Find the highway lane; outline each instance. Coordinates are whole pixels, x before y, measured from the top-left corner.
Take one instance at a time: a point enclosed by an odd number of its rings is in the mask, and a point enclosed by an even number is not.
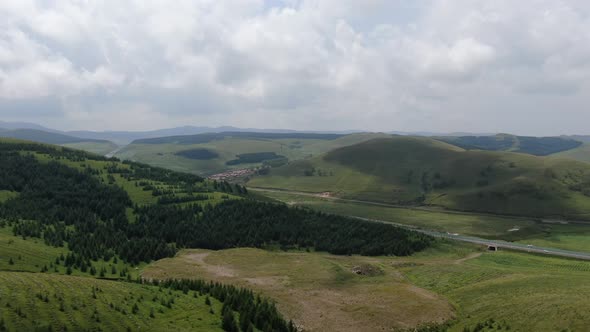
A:
[[[435,237],[447,239],[456,241],[465,242],[487,246],[494,246],[500,249],[506,249],[541,254],[585,260],[590,260],[590,253],[586,252],[571,251],[555,248],[535,246],[499,240],[493,240],[470,236],[462,235],[457,233],[441,232],[419,228],[417,227],[382,220],[366,218],[355,216],[348,216],[357,219],[367,221],[391,224],[398,227],[418,232]]]

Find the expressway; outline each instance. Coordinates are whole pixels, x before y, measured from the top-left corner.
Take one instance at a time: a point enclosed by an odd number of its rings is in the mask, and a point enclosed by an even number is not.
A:
[[[492,240],[471,236],[462,235],[455,233],[432,231],[434,230],[427,230],[408,225],[400,224],[388,221],[352,216],[348,216],[357,219],[367,221],[383,223],[395,225],[395,226],[418,232],[435,237],[447,239],[456,241],[467,242],[480,245],[493,246],[499,249],[505,249],[556,256],[586,260],[590,260],[590,253],[584,252],[572,251],[554,248],[534,246],[500,240]]]

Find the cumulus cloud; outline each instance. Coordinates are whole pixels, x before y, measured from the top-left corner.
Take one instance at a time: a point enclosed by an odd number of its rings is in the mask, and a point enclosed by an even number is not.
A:
[[[61,128],[114,129],[144,129],[186,124],[311,129],[345,129],[426,131],[508,131],[527,134],[556,134],[567,131],[583,132],[590,117],[585,105],[590,96],[590,3],[579,0],[474,1],[468,0],[370,0],[366,1],[330,0],[156,1],[53,1],[14,0],[0,2],[0,118],[16,120],[35,120]]]

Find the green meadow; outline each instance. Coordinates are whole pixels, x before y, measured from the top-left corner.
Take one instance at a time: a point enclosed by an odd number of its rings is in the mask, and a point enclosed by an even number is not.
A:
[[[147,277],[195,277],[228,282],[252,288],[276,300],[282,312],[310,331],[340,330],[344,331],[401,329],[430,322],[449,323],[449,331],[472,331],[480,326],[482,331],[583,331],[590,323],[590,262],[547,257],[506,251],[488,252],[482,248],[443,241],[433,248],[409,257],[382,257],[336,256],[318,252],[272,251],[245,248],[216,251],[200,250],[184,250],[175,257],[154,262],[144,269],[143,275]],[[358,266],[368,272],[360,275],[353,272]]]
[[[9,331],[41,331],[60,330],[77,331],[86,330],[131,331],[147,330],[158,331],[172,330],[179,331],[222,331],[219,313],[222,305],[217,301],[210,298],[211,305],[206,304],[205,295],[195,298],[193,293],[184,295],[182,291],[172,291],[151,286],[81,277],[38,273],[16,272],[0,272],[0,324]]]

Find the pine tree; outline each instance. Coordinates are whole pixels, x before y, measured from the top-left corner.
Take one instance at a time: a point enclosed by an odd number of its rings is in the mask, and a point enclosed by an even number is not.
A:
[[[12,257],[10,257],[9,261],[9,265],[14,265],[14,261]]]
[[[239,332],[239,329],[237,325],[233,314],[231,310],[227,310],[223,313],[222,322],[222,327],[224,331],[231,332]]]
[[[247,331],[248,328],[251,323],[251,319],[249,314],[249,310],[248,312],[241,312],[240,315],[239,323],[241,331]]]
[[[249,323],[248,327],[247,328],[246,330],[245,328],[245,332],[254,332],[254,327],[252,323]]]

